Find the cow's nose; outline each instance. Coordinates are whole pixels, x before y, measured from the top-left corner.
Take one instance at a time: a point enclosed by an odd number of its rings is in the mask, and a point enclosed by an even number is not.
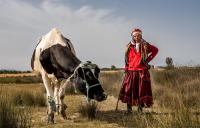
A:
[[[102,95],[94,95],[94,99],[100,102],[101,101],[106,100],[107,99],[107,95],[103,93]]]

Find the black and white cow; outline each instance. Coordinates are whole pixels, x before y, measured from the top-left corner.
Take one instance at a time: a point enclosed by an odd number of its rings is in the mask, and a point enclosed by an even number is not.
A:
[[[106,95],[98,79],[98,75],[100,71],[97,65],[90,63],[92,62],[88,62],[82,63],[76,56],[75,51],[73,46],[69,39],[65,38],[58,29],[54,28],[47,34],[40,39],[36,47],[32,56],[31,62],[31,66],[33,70],[36,74],[40,74],[42,78],[47,94],[48,112],[48,122],[54,123],[54,112],[59,112],[65,119],[66,117],[65,111],[66,107],[63,100],[65,95],[65,88],[68,84],[68,82],[72,81],[77,89],[81,92],[87,96],[88,102],[90,98],[98,101],[102,101],[106,99]]]

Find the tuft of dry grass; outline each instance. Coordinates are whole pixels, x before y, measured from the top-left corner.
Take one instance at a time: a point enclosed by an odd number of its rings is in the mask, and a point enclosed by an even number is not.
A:
[[[96,115],[98,110],[98,106],[96,102],[94,101],[89,102],[84,104],[81,104],[78,108],[78,112],[83,116],[81,117],[86,117],[90,120],[92,120],[96,118]]]
[[[31,110],[27,107],[17,107],[11,102],[10,97],[12,95],[7,94],[7,92],[2,92],[2,90],[0,90],[0,128],[28,128],[32,127],[32,123],[31,121],[32,117]]]

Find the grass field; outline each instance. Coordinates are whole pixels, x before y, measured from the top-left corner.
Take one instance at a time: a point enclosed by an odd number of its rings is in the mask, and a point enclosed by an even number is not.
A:
[[[119,109],[116,113],[115,110],[118,94],[121,86],[121,82],[123,78],[123,71],[117,71],[101,72],[100,76],[100,80],[104,89],[109,95],[107,100],[102,102],[97,103],[97,109],[96,118],[92,120],[82,116],[78,111],[81,105],[86,104],[85,96],[78,94],[66,93],[65,101],[68,107],[66,111],[67,115],[67,121],[58,116],[55,117],[55,124],[51,125],[47,124],[46,119],[46,109],[45,102],[44,89],[43,85],[32,80],[34,82],[31,84],[23,83],[24,81],[18,83],[6,84],[0,84],[0,94],[1,102],[6,98],[6,103],[3,104],[11,103],[15,110],[22,107],[24,112],[28,112],[31,114],[25,115],[17,110],[16,115],[22,115],[27,118],[23,119],[20,120],[32,120],[26,123],[26,127],[32,127],[36,128],[40,127],[47,128],[86,128],[84,127],[93,128],[119,128],[123,127],[140,128],[187,128],[196,128],[200,127],[200,68],[181,68],[180,69],[160,70],[162,71],[154,70],[151,71],[152,81],[152,88],[153,92],[154,104],[152,108],[144,109],[143,113],[138,113],[136,107],[133,108],[134,110],[133,114],[129,115],[123,114],[126,110],[126,104],[119,102]],[[4,103],[0,103],[0,117],[4,116],[6,115],[2,115],[2,104]],[[0,123],[2,123],[1,118],[0,119]],[[7,119],[14,120],[9,118]],[[10,111],[13,109],[9,109]],[[0,125],[0,127],[4,125]]]

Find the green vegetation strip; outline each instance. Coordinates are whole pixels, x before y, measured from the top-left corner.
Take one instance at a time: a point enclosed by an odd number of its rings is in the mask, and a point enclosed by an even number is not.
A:
[[[21,77],[20,76],[16,77],[0,77],[0,83],[2,84],[17,83],[28,83],[26,84],[33,83],[41,83],[42,81],[40,77],[32,76],[25,76]]]

